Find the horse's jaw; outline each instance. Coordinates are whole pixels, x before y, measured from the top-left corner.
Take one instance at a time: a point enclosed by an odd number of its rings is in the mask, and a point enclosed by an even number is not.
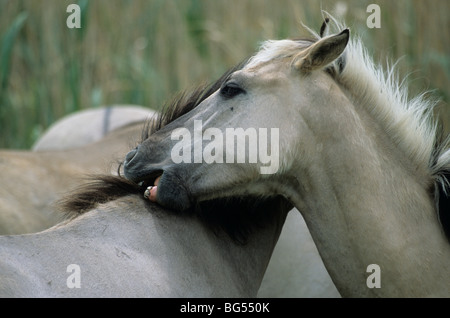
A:
[[[193,208],[198,204],[208,201],[226,199],[234,200],[235,199],[253,197],[263,199],[269,196],[277,196],[273,189],[283,189],[287,186],[278,180],[267,181],[256,176],[253,178],[248,174],[244,177],[234,171],[227,169],[219,174],[226,175],[235,176],[235,179],[229,178],[227,182],[217,183],[217,178],[213,177],[206,171],[204,176],[201,169],[195,172],[195,167],[175,165],[171,166],[167,166],[162,169],[153,166],[147,175],[139,179],[132,180],[141,185],[142,192],[145,198],[157,203],[169,209],[180,212]],[[186,178],[187,172],[190,172],[189,178]],[[279,178],[285,182],[286,178]]]

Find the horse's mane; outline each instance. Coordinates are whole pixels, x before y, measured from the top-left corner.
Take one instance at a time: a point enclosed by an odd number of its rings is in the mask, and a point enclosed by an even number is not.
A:
[[[434,184],[434,196],[439,220],[448,239],[450,242],[450,161],[449,136],[445,140],[443,131],[440,127],[438,136],[432,157],[432,162],[429,164],[433,172]]]
[[[326,67],[325,71],[340,85],[346,88],[352,96],[353,100],[361,105],[366,105],[369,112],[381,124],[397,146],[411,161],[413,165],[430,176],[434,189],[433,193],[436,203],[439,219],[450,241],[450,136],[444,139],[442,127],[433,116],[433,110],[438,101],[430,98],[427,91],[411,99],[408,95],[408,87],[405,81],[399,81],[396,64],[388,65],[385,70],[381,64],[376,65],[359,37],[352,36],[343,54],[334,62]],[[263,43],[258,53],[252,57],[246,67],[256,67],[262,63],[266,63],[275,59],[284,59],[288,62],[294,57],[296,53],[329,33],[338,33],[347,27],[325,12],[328,17],[323,24],[319,34],[306,27],[314,39],[309,41],[287,40],[274,41],[270,40]]]
[[[143,131],[142,130],[141,142],[147,139],[152,134],[161,129],[165,126],[193,109],[220,88],[229,75],[238,70],[247,62],[245,60],[226,71],[226,72],[216,81],[209,85],[203,84],[191,90],[187,90],[177,94],[169,103],[164,105],[161,112],[155,116],[157,118],[150,118],[145,125]]]
[[[430,191],[434,197],[438,216],[447,237],[450,241],[450,134],[446,138],[441,123],[434,117],[433,110],[439,101],[429,96],[429,92],[424,92],[412,98],[409,97],[407,82],[399,80],[396,63],[387,65],[385,70],[381,64],[375,64],[360,38],[354,37],[348,44],[342,56],[348,61],[343,68],[338,59],[332,66],[335,80],[348,89],[360,105],[366,105],[369,112],[383,125],[385,130],[397,146],[411,161],[416,168],[427,173],[434,190]],[[332,18],[335,28],[344,29],[344,25]]]
[[[343,68],[339,65],[331,65],[336,71],[332,72],[337,82],[347,88],[361,105],[369,105],[368,110],[378,121],[384,125],[385,131],[389,133],[394,142],[418,169],[426,172],[430,177],[431,183],[434,189],[430,191],[434,197],[438,216],[446,236],[450,240],[450,134],[446,138],[441,123],[434,117],[433,110],[439,101],[429,96],[429,92],[424,92],[412,98],[408,96],[408,86],[405,80],[399,81],[398,73],[395,67],[397,63],[387,65],[385,70],[381,64],[375,64],[360,38],[355,37],[348,43],[343,56],[348,61]],[[342,29],[346,27],[331,17],[335,28]]]

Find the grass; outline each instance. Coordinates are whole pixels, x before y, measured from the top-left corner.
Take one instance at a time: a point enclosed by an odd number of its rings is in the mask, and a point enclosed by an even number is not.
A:
[[[449,22],[450,2],[442,0],[422,1],[405,0],[391,1],[240,0],[136,0],[132,1],[116,0],[77,1],[58,0],[0,0],[0,147],[28,149],[49,125],[66,114],[82,109],[114,104],[139,104],[157,109],[177,91],[190,88],[196,83],[213,80],[228,68],[255,51],[259,42],[265,39],[303,36],[308,33],[302,28],[300,22],[318,30],[322,21],[321,9],[343,17],[354,33],[360,33],[376,60],[400,59],[399,68],[401,77],[408,75],[411,94],[416,94],[424,90],[432,90],[442,101],[437,109],[446,130],[450,131],[449,85],[450,81],[450,27]],[[67,5],[77,2],[81,8],[82,29],[67,29]],[[381,7],[381,29],[367,29],[367,7],[372,2]]]

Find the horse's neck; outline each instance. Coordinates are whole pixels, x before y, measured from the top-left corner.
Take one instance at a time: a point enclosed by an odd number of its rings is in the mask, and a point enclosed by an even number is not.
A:
[[[354,136],[348,130],[344,142],[323,139],[324,143],[320,158],[311,164],[307,176],[299,172],[296,180],[304,182],[297,187],[296,193],[306,193],[297,197],[296,206],[302,213],[328,270],[337,287],[343,296],[359,296],[370,295],[397,296],[450,295],[450,247],[440,227],[430,191],[432,184],[421,175],[420,167],[408,168],[407,161],[392,144],[386,144],[388,140],[376,126],[369,123],[363,123],[365,114],[348,113],[348,125],[354,127]],[[367,279],[372,272],[366,272],[370,264],[380,265],[381,288],[368,288]],[[366,130],[358,130],[362,125],[366,125]],[[352,123],[352,117],[360,122]],[[412,174],[413,169],[418,173]]]

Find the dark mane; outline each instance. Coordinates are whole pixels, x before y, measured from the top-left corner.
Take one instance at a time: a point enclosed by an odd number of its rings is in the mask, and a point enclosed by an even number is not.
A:
[[[272,221],[281,210],[286,213],[293,207],[287,200],[280,196],[266,198],[250,197],[228,198],[199,202],[193,207],[183,212],[183,214],[194,216],[204,223],[217,234],[223,231],[238,244],[245,244],[249,235],[256,228],[260,228]],[[145,200],[146,204],[157,204],[144,199],[142,194],[143,190],[140,186],[120,176],[104,175],[91,176],[90,180],[81,186],[74,192],[65,197],[58,202],[58,209],[69,219],[73,219],[94,208],[99,204],[106,203],[125,196],[133,195],[140,199]],[[169,210],[168,213],[178,213]]]
[[[436,170],[434,178],[435,178],[434,188],[432,191],[432,195],[434,195],[436,205],[436,209],[440,223],[449,242],[450,242],[450,161],[443,165],[439,165],[439,159],[443,157],[447,151],[450,151],[448,148],[450,144],[450,136],[445,137],[445,132],[442,123],[438,121],[436,137],[430,164],[431,170]],[[437,166],[437,169],[433,168]]]
[[[284,198],[279,197],[263,198],[248,197],[220,199],[198,203],[186,213],[194,215],[209,226],[216,232],[223,231],[238,243],[244,244],[249,234],[255,227],[262,226],[271,220],[276,213],[282,209],[287,213],[292,207]],[[120,175],[120,165],[119,168],[119,176],[107,175],[98,175],[90,176],[87,182],[74,191],[68,194],[57,203],[57,208],[68,218],[74,218],[94,208],[99,204],[106,203],[128,195],[136,195],[143,200],[144,189],[137,184],[126,179]],[[217,91],[230,74],[242,68],[246,60],[226,72],[213,84],[200,86],[190,92],[184,92],[176,96],[171,103],[165,105],[162,111],[156,118],[152,118],[146,123],[141,136],[142,142],[155,132],[161,129],[166,125],[193,109],[212,94]],[[150,202],[146,199],[147,204],[156,204]],[[268,212],[261,214],[261,209]]]
[[[140,193],[140,186],[120,176],[108,175],[92,175],[87,177],[86,183],[85,183],[67,194],[56,203],[56,208],[68,218],[74,218],[94,208],[99,204],[105,203],[127,195]]]
[[[256,228],[260,228],[269,223],[274,221],[274,219],[282,210],[285,214],[293,208],[292,204],[287,201],[284,197],[278,196],[263,198],[250,196],[248,197],[242,197],[222,198],[198,203],[196,207],[187,212],[195,215],[217,233],[223,231],[231,237],[236,243],[245,244],[249,235]]]
[[[439,220],[443,228],[445,235],[450,243],[450,169],[440,172],[441,182],[437,182],[436,189],[437,187],[435,197]]]
[[[176,95],[168,104],[164,105],[162,111],[154,118],[150,118],[147,122],[142,132],[141,143],[151,135],[165,126],[193,109],[219,89],[226,79],[234,72],[241,69],[248,60],[243,61],[227,71],[216,81],[209,85],[201,85],[190,91],[184,91]]]

